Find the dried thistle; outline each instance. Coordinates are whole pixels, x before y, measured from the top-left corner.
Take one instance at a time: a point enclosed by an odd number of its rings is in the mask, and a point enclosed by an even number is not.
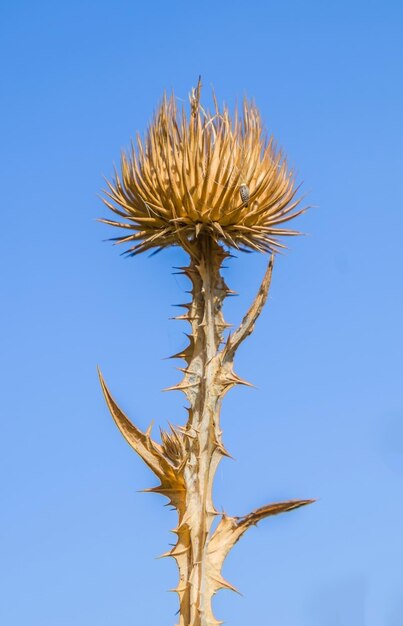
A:
[[[122,174],[109,184],[107,207],[128,221],[122,223],[104,219],[105,223],[128,229],[129,235],[117,238],[118,243],[136,242],[127,252],[132,255],[151,248],[181,245],[190,255],[190,264],[181,270],[191,283],[191,301],[183,305],[186,313],[175,318],[187,321],[191,328],[188,347],[172,357],[185,360],[182,381],[169,389],[184,392],[188,402],[188,419],[184,427],[170,426],[170,432],[161,431],[161,444],[151,439],[151,426],[145,433],[138,429],[119,408],[100,374],[101,384],[108,407],[123,436],[159,479],[159,485],[149,490],[166,496],[177,511],[176,544],[165,556],[173,557],[177,562],[180,578],[176,591],[180,599],[179,626],[216,626],[221,623],[212,614],[211,599],[220,588],[235,589],[222,577],[221,570],[227,554],[247,529],[264,518],[309,504],[314,500],[290,500],[261,507],[244,516],[230,516],[215,509],[212,497],[214,475],[221,459],[228,454],[223,444],[219,418],[222,398],[236,384],[248,384],[236,375],[233,368],[236,351],[245,338],[251,334],[268,296],[276,250],[283,245],[276,238],[296,232],[276,227],[299,214],[293,179],[281,154],[274,149],[273,139],[265,141],[257,108],[245,102],[242,122],[237,116],[232,120],[226,107],[221,113],[216,103],[214,116],[205,112],[200,103],[201,81],[190,97],[190,119],[183,113],[178,117],[174,98],[165,99],[149,131],[145,145],[138,139],[138,153],[122,157]],[[222,312],[223,300],[232,293],[226,285],[220,272],[223,260],[229,255],[222,245],[272,252],[267,270],[257,295],[238,328],[224,337],[227,327]],[[212,524],[217,515],[221,518],[213,531]]]
[[[263,128],[259,112],[254,104],[244,101],[242,119],[236,110],[232,118],[227,107],[220,110],[214,96],[215,110],[212,115],[200,105],[201,81],[192,92],[190,98],[191,110],[189,119],[184,110],[178,113],[175,96],[165,97],[149,129],[145,141],[137,136],[137,153],[133,145],[131,155],[121,154],[121,176],[116,171],[115,180],[107,183],[105,204],[126,222],[102,219],[107,224],[126,229],[127,233],[115,239],[117,243],[133,242],[127,253],[133,255],[151,248],[161,248],[171,245],[180,245],[187,249],[202,232],[229,246],[263,251],[274,251],[285,246],[277,240],[279,236],[299,234],[282,225],[305,210],[299,208],[293,176],[281,152],[276,150],[273,137],[267,138]]]

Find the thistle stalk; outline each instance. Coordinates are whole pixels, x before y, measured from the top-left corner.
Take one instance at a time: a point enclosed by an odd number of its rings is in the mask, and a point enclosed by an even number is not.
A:
[[[270,250],[273,245],[273,221],[282,222],[293,208],[294,193],[288,176],[279,168],[279,162],[271,169],[273,154],[263,163],[262,173],[256,178],[248,161],[241,179],[248,179],[249,185],[243,184],[241,203],[219,189],[216,183],[222,176],[228,186],[235,163],[239,161],[239,155],[232,150],[226,153],[233,137],[227,126],[213,124],[216,118],[200,121],[200,81],[191,98],[191,117],[188,128],[183,120],[180,133],[174,109],[170,110],[165,100],[155,127],[150,129],[146,152],[140,150],[140,162],[122,160],[123,182],[117,177],[108,195],[121,209],[107,201],[108,207],[130,220],[128,227],[108,220],[103,221],[136,230],[137,234],[117,239],[121,241],[140,240],[131,254],[156,246],[181,245],[189,253],[190,265],[179,270],[191,281],[191,301],[182,305],[186,312],[176,318],[190,323],[189,345],[173,357],[184,359],[183,380],[167,390],[181,390],[188,400],[188,419],[184,427],[171,426],[168,432],[161,431],[161,443],[151,439],[151,428],[142,433],[124,414],[113,399],[100,373],[100,380],[107,404],[118,427],[128,442],[156,475],[161,484],[149,490],[166,496],[177,511],[178,523],[173,532],[177,535],[176,545],[164,555],[175,558],[179,571],[179,582],[176,588],[180,604],[178,626],[214,626],[221,623],[214,616],[211,604],[213,595],[221,588],[236,589],[222,577],[221,569],[227,554],[248,528],[264,518],[308,504],[314,500],[289,500],[261,507],[242,517],[233,517],[216,512],[212,496],[214,476],[222,457],[229,456],[223,444],[220,423],[221,403],[226,392],[236,384],[248,384],[236,375],[233,368],[236,351],[246,337],[250,335],[267,299],[274,263],[274,250],[256,298],[236,330],[225,337],[228,326],[224,321],[222,310],[224,299],[231,293],[220,272],[224,259],[230,255],[224,247],[230,240],[237,248],[240,242],[254,249]],[[242,136],[257,159],[256,142],[260,134],[253,123],[248,130],[247,124],[237,139]],[[269,208],[265,212],[257,205],[247,208],[251,201],[250,182],[258,186]],[[216,179],[210,183],[198,179],[201,166],[215,173]],[[187,192],[189,214],[177,203],[183,186]],[[159,197],[152,183],[153,175],[164,188]],[[161,150],[153,151],[158,140],[165,153],[161,162]],[[252,188],[253,202],[258,203],[259,193]],[[212,532],[213,521],[219,514],[221,518]],[[150,216],[144,218],[144,204]],[[228,215],[232,212],[235,217],[232,223]],[[158,153],[157,163],[151,157]],[[254,221],[249,220],[254,210]]]

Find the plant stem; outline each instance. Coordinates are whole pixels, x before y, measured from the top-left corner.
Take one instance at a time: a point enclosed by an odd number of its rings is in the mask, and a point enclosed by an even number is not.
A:
[[[219,416],[224,388],[220,380],[219,351],[226,325],[221,311],[223,300],[229,292],[220,274],[220,267],[226,254],[209,236],[200,236],[189,267],[184,270],[192,283],[192,301],[187,315],[180,318],[188,320],[192,328],[186,359],[187,365],[183,381],[178,385],[185,393],[189,402],[189,416],[184,432],[187,459],[184,468],[183,475],[186,488],[186,499],[183,518],[178,521],[179,542],[183,543],[186,535],[188,545],[186,566],[182,567],[180,584],[178,590],[181,599],[180,626],[207,626],[217,623],[212,616],[211,603],[212,588],[208,577],[207,556],[210,528],[217,513],[212,502],[212,489],[214,476],[218,465],[225,452],[222,443]]]
[[[200,233],[189,249],[190,265],[181,270],[192,282],[191,301],[184,305],[187,313],[176,318],[190,322],[189,345],[174,357],[186,360],[183,380],[168,390],[179,390],[185,393],[189,404],[189,416],[185,426],[161,433],[161,445],[151,439],[151,427],[144,434],[124,414],[113,399],[100,373],[100,379],[107,404],[118,427],[128,442],[159,478],[161,484],[147,491],[157,492],[167,497],[178,512],[178,525],[173,531],[177,536],[177,543],[166,555],[176,559],[179,570],[179,583],[175,591],[180,595],[179,626],[216,626],[221,623],[213,615],[211,604],[213,595],[221,588],[236,589],[221,576],[222,565],[229,551],[248,528],[264,518],[309,504],[314,500],[290,500],[261,507],[242,517],[229,517],[225,513],[212,533],[212,523],[217,515],[212,498],[213,480],[220,460],[228,454],[223,445],[219,419],[222,400],[226,392],[236,384],[246,384],[233,371],[234,356],[239,345],[253,331],[255,323],[266,301],[271,279],[273,264],[272,257],[257,296],[239,326],[227,339],[223,347],[223,333],[227,327],[222,314],[223,301],[230,293],[220,273],[222,262],[228,255],[218,243],[207,234]]]

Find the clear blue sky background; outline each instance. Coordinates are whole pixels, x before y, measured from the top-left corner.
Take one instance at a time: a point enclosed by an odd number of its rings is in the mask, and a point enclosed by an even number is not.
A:
[[[73,1],[68,2],[2,1],[0,6],[2,190],[1,423],[1,577],[0,622],[6,626],[155,626],[175,624],[177,596],[165,592],[178,580],[173,561],[153,559],[167,549],[175,519],[160,497],[136,492],[155,483],[152,475],[121,438],[106,410],[95,372],[99,363],[115,396],[139,426],[184,422],[183,396],[159,391],[179,379],[174,362],[161,360],[183,346],[185,326],[167,319],[174,314],[170,304],[183,301],[185,282],[170,274],[172,266],[184,263],[184,255],[174,248],[156,256],[124,260],[105,239],[113,233],[93,220],[105,213],[97,195],[135,131],[145,129],[164,89],[173,87],[183,100],[201,72],[207,91],[212,83],[220,99],[232,103],[246,93],[256,99],[267,125],[286,150],[311,203],[319,206],[298,221],[308,236],[291,241],[290,251],[277,261],[270,300],[252,336],[239,353],[237,372],[255,383],[258,389],[236,388],[226,399],[223,412],[224,439],[236,461],[224,461],[217,473],[215,505],[240,516],[267,502],[296,497],[319,497],[316,505],[263,522],[242,539],[225,565],[225,575],[245,596],[222,592],[215,601],[217,615],[231,625],[322,626],[401,626],[403,622],[403,560],[402,227],[402,51],[403,5],[397,0],[372,1],[190,2]],[[241,296],[227,304],[226,319],[238,323],[257,288],[268,259],[254,254],[232,259],[225,279]]]

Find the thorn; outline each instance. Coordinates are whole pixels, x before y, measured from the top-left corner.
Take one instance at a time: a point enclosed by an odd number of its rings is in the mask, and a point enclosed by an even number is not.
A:
[[[196,270],[189,266],[173,266],[172,265],[173,269],[181,270],[188,273],[196,273]]]
[[[217,577],[210,576],[210,578],[220,585],[220,588],[225,588],[235,592],[236,593],[240,595],[242,595],[237,588],[232,585],[221,576]]]
[[[169,320],[182,321],[186,321],[191,322],[194,318],[189,317],[188,313],[183,315],[168,318]]]
[[[191,306],[192,308],[192,303],[182,303],[178,304],[173,304],[170,306],[175,307],[185,308],[189,310],[190,310]]]
[[[166,552],[156,557],[153,557],[157,560],[164,558],[172,557],[171,553],[169,552],[170,551]]]
[[[190,343],[187,347],[186,347],[181,351],[175,354],[168,357],[166,357],[162,360],[175,359],[182,359],[187,360],[187,358],[192,356],[192,351],[191,353],[192,347]]]
[[[237,384],[243,385],[248,387],[256,389],[257,387],[253,384],[249,382],[238,377],[237,378]]]
[[[151,436],[151,432],[154,424],[154,420],[152,420],[149,426],[145,432],[145,434],[148,438],[149,437]]]
[[[174,391],[178,390],[181,391],[198,386],[200,384],[198,383],[187,384],[183,384],[179,383],[181,384],[176,385],[166,388],[162,389],[163,392],[170,391]]]
[[[257,389],[256,388],[256,386],[249,382],[242,379],[235,374],[233,372],[231,375],[227,375],[223,383],[229,385],[233,385],[237,384],[246,386]]]
[[[173,589],[169,589],[168,592],[174,592],[180,594],[185,592],[187,588],[186,584],[185,586],[182,587],[178,586],[178,587]]]
[[[178,555],[186,554],[190,550],[190,546],[186,546],[181,548],[180,549],[178,544],[175,544],[173,548],[170,552],[173,556],[173,554]]]
[[[186,375],[190,375],[195,376],[201,377],[200,376],[197,372],[193,372],[187,368],[177,367],[176,368],[179,372],[180,371]]]
[[[207,514],[214,516],[220,515],[219,511],[218,513],[215,509],[213,510],[207,510]]]
[[[218,323],[217,326],[218,328],[223,329],[231,328],[235,325],[229,323],[223,322],[222,323]]]
[[[157,487],[139,490],[139,493],[157,493],[169,497],[167,494],[176,494],[180,492],[184,491],[184,489],[172,488],[168,488],[170,487],[165,488],[161,486],[157,486]]]
[[[216,447],[219,452],[224,456],[233,460],[234,460],[234,458],[226,449],[223,444],[217,443],[216,442]]]
[[[169,544],[173,546],[172,550],[166,552],[154,558],[159,559],[170,557],[176,559],[180,556],[187,553],[189,551],[189,547],[186,547],[178,548],[178,544]]]

